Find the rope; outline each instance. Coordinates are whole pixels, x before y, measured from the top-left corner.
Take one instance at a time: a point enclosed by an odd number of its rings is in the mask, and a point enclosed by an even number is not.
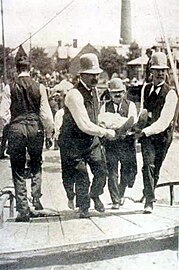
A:
[[[33,37],[37,34],[43,29],[57,17],[72,4],[75,0],[72,0],[71,2],[67,4],[64,8],[57,13],[46,23],[42,26],[35,32],[29,37],[26,39],[24,41],[14,48],[7,54],[6,54],[5,58],[7,58],[8,55],[14,51],[20,46],[27,42],[27,41]],[[1,60],[4,58],[0,57],[0,61]]]
[[[157,2],[158,1],[154,0],[154,3],[156,11],[158,15],[159,22],[161,27],[161,31],[163,35],[165,43],[166,43],[167,50],[171,66],[173,73],[174,80],[176,88],[176,92],[178,99],[177,106],[176,104],[175,114],[173,120],[173,125],[172,132],[174,132],[175,127],[177,119],[178,119],[179,109],[179,84],[176,70],[176,66],[175,66],[171,50],[169,42],[163,26],[161,17],[160,12],[158,7]]]

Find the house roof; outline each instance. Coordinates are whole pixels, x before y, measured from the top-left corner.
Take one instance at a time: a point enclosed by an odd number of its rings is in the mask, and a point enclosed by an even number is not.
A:
[[[79,50],[78,55],[77,53],[75,57],[71,59],[71,64],[74,60],[75,62],[77,58],[81,58],[79,57],[85,53],[89,53],[92,52],[97,54],[98,56],[99,52],[94,46],[89,43],[80,49]]]
[[[148,59],[147,55],[142,55],[144,56],[141,56],[135,59],[128,62],[127,65],[146,65],[148,61]]]

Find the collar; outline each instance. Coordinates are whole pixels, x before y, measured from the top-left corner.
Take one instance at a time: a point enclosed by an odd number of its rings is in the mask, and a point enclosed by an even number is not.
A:
[[[25,71],[21,72],[18,76],[19,77],[30,77],[30,76],[29,72]]]
[[[156,86],[154,86],[154,83],[151,88],[150,93],[151,94],[154,90],[154,88],[157,95],[158,95],[160,91],[161,87],[165,82],[166,81],[164,81],[160,83]]]
[[[86,85],[82,79],[80,79],[80,81],[85,88],[89,91],[91,91],[91,89]]]

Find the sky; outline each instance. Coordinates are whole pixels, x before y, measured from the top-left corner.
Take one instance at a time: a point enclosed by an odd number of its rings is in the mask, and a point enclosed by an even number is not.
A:
[[[58,44],[58,40],[62,40],[62,44],[71,44],[73,39],[77,39],[79,46],[83,46],[89,42],[93,45],[118,45],[120,37],[120,18],[121,0],[74,0],[70,6],[61,13],[48,25],[31,39],[32,46],[42,46],[40,47],[55,46]],[[5,45],[13,49],[27,39],[30,35],[34,33],[64,8],[68,4],[73,0],[3,0],[5,36]],[[161,36],[161,25],[158,14],[160,15],[160,20],[167,36],[172,38],[179,37],[179,25],[178,21],[179,15],[179,0],[131,0],[132,14],[132,40],[137,42],[142,46],[152,46]],[[24,44],[27,49],[30,45],[29,41]],[[156,13],[156,2],[160,14]]]

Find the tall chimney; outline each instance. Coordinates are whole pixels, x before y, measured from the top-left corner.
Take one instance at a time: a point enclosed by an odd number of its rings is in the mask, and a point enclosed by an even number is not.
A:
[[[129,0],[122,0],[121,7],[121,43],[124,44],[129,44],[132,42],[132,38],[131,21],[131,1]]]
[[[73,48],[77,48],[77,39],[73,39]]]

